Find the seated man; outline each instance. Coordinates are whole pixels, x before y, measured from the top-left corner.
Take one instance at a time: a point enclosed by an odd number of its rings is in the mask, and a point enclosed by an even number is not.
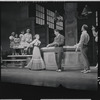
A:
[[[47,47],[51,47],[54,46],[55,48],[55,56],[58,69],[57,71],[59,71],[60,73],[61,69],[61,64],[63,52],[64,38],[65,37],[58,32],[60,31],[56,29],[55,28],[54,33],[56,36],[54,39],[54,42],[50,44],[47,45]]]

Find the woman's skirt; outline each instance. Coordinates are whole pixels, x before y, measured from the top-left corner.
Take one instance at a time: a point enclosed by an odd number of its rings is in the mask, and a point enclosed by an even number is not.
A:
[[[35,46],[33,50],[33,54],[32,58],[29,63],[28,62],[27,68],[34,70],[36,70],[45,69],[45,65],[43,59],[42,59],[39,47]]]

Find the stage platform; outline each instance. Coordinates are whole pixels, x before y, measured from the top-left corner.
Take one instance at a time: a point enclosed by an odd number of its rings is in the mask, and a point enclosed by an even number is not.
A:
[[[97,69],[93,67],[91,67],[91,73],[84,74],[79,71],[81,70],[65,70],[62,72],[57,72],[53,70],[54,71],[49,70],[33,71],[28,69],[22,68],[23,69],[17,68],[1,68],[1,82],[7,82],[23,84],[39,86],[53,87],[57,87],[61,85],[66,88],[69,89],[87,90],[91,90],[96,91],[98,89],[97,82]]]

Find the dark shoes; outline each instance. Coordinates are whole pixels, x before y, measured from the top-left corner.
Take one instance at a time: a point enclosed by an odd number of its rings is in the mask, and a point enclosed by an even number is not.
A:
[[[81,71],[81,72],[85,74],[91,72],[91,70],[85,70]]]

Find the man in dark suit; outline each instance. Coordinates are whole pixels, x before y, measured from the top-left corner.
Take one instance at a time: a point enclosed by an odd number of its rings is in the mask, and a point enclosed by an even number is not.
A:
[[[55,49],[55,55],[56,61],[58,68],[57,72],[58,71],[59,72],[63,71],[61,69],[61,65],[63,53],[64,37],[64,36],[59,33],[59,30],[55,29],[54,32],[54,33],[56,36],[54,39],[53,43],[48,44],[47,47],[53,47],[54,45]]]

